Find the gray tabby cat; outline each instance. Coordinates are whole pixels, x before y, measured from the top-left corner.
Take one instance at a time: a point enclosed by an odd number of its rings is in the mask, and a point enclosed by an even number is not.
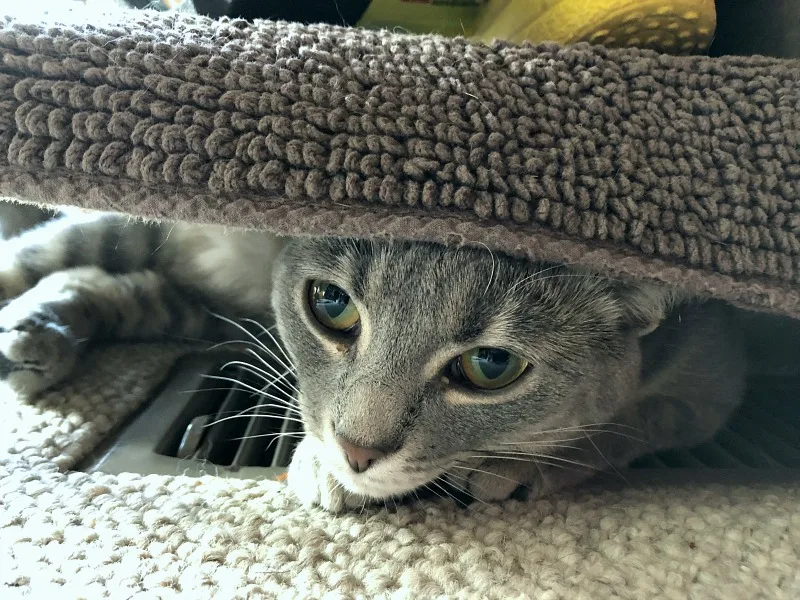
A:
[[[627,284],[564,266],[540,264],[475,249],[442,247],[434,244],[303,238],[283,241],[264,234],[226,232],[220,227],[140,223],[119,215],[72,215],[50,221],[2,243],[0,250],[0,299],[8,299],[0,314],[0,379],[19,392],[34,393],[67,377],[90,340],[156,338],[167,335],[203,338],[214,321],[207,309],[230,315],[269,319],[270,298],[280,337],[297,371],[300,392],[298,400],[306,432],[292,460],[287,482],[303,503],[334,511],[407,494],[425,485],[435,490],[446,482],[479,501],[503,500],[520,490],[537,497],[579,482],[597,471],[619,467],[652,450],[697,444],[713,435],[739,403],[743,393],[745,368],[742,337],[727,304],[699,302],[645,283]]]

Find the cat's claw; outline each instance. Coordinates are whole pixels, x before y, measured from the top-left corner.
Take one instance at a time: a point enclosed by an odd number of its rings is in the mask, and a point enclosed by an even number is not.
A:
[[[50,314],[45,310],[34,309],[17,297],[0,309],[0,382],[15,393],[24,396],[32,396],[62,380],[73,371],[78,354],[78,344],[67,328],[61,325],[55,316]]]
[[[287,482],[289,488],[305,507],[319,506],[330,512],[339,513],[349,508],[363,507],[365,503],[366,498],[349,492],[329,473],[323,468],[317,456],[322,444],[313,437],[306,436],[297,446],[289,468]]]

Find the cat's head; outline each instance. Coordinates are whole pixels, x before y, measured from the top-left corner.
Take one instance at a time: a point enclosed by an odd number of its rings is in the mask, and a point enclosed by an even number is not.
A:
[[[273,301],[280,335],[297,368],[301,394],[299,399],[306,431],[325,449],[318,458],[345,489],[377,499],[404,494],[430,481],[476,453],[528,438],[538,432],[605,421],[634,393],[640,374],[639,337],[659,324],[672,301],[670,294],[649,286],[634,286],[561,266],[534,263],[475,249],[451,248],[430,244],[303,238],[290,242],[276,265]]]

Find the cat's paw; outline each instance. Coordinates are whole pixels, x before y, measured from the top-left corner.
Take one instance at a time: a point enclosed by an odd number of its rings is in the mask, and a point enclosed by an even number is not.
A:
[[[521,461],[507,461],[491,459],[482,461],[471,472],[466,481],[466,491],[468,496],[479,502],[501,502],[514,497],[533,498],[538,497],[544,493],[544,485],[541,477],[530,469],[530,465],[520,464]]]
[[[41,306],[32,308],[20,299],[16,299],[5,305],[0,311],[0,381],[13,391],[24,396],[32,396],[61,381],[73,371],[78,355],[78,342],[66,327],[61,324],[55,314]]]
[[[538,464],[532,461],[491,459],[487,459],[465,467],[472,470],[466,481],[466,489],[472,498],[485,502],[494,502],[506,500],[512,497],[519,499],[533,500],[547,496],[562,489],[575,486],[588,479],[602,469],[602,465],[594,466],[590,463],[581,464],[574,460],[568,461],[574,463],[575,467],[567,468],[558,465]]]
[[[319,506],[326,510],[336,513],[342,512],[348,508],[362,507],[367,502],[365,498],[349,492],[325,469],[318,457],[323,445],[313,437],[306,436],[298,445],[292,458],[288,472],[287,483],[290,490],[300,501],[306,507]]]

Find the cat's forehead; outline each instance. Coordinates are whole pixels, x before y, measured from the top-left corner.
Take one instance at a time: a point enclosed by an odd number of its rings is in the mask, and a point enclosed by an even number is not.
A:
[[[435,300],[436,307],[451,304],[477,304],[490,298],[474,293],[478,290],[486,291],[493,278],[499,275],[494,259],[486,261],[483,256],[467,249],[455,249],[432,244],[347,240],[321,239],[308,245],[306,251],[311,261],[348,287],[348,292],[365,301],[373,300],[407,302],[413,298],[415,305],[425,305]]]

